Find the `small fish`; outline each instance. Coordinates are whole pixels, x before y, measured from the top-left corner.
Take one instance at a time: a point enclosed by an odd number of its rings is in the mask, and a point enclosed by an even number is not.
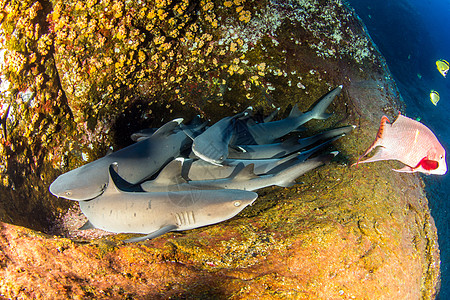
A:
[[[372,162],[384,160],[397,160],[407,165],[402,168],[394,171],[403,172],[421,172],[427,174],[445,175],[447,169],[445,157],[446,155],[445,150],[431,130],[419,122],[399,114],[397,119],[393,124],[388,124],[389,120],[386,116],[382,117],[380,126],[375,141],[359,159],[355,164]],[[360,160],[378,146],[381,147],[372,157],[365,160]]]
[[[148,235],[127,240],[124,242],[136,242],[154,238],[171,231],[179,231],[191,229],[218,223],[229,219],[235,216],[247,206],[252,204],[256,199],[258,195],[254,192],[238,190],[205,190],[193,189],[184,191],[166,192],[124,192],[117,187],[114,178],[118,176],[112,164],[109,168],[109,180],[107,188],[102,195],[90,201],[79,201],[81,211],[90,220],[81,229],[97,228],[116,233],[139,233]]]
[[[433,90],[430,93],[430,99],[432,103],[436,106],[438,102],[440,99],[439,93],[437,91]]]
[[[445,78],[449,69],[449,63],[445,60],[441,59],[437,61],[436,60],[436,65],[439,72],[440,72]]]

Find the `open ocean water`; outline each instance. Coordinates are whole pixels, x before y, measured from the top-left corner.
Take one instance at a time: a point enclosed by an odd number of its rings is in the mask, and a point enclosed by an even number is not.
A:
[[[385,58],[403,99],[406,104],[406,116],[413,118],[417,118],[434,132],[447,151],[447,165],[449,165],[450,133],[450,72],[445,79],[438,71],[435,64],[438,59],[450,60],[450,0],[390,0],[384,1],[362,0],[349,0],[348,2],[364,22],[372,38]],[[450,198],[450,177],[449,172],[444,176],[423,176],[426,184],[426,190],[432,215],[436,223],[438,233],[441,258],[441,290],[437,299],[450,299]],[[429,96],[431,90],[437,90],[440,95],[440,100],[435,107],[431,102]]]

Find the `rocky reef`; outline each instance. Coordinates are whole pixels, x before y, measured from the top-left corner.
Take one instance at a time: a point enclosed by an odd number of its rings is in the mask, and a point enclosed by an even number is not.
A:
[[[366,299],[433,298],[439,286],[439,255],[436,231],[419,175],[391,172],[395,162],[384,162],[356,167],[349,167],[373,140],[383,113],[393,120],[403,104],[383,59],[354,12],[340,0],[216,1],[95,1],[6,1],[2,2],[0,40],[2,51],[0,109],[3,115],[0,149],[0,296],[12,298],[128,298],[241,298],[270,297],[306,299]],[[139,244],[123,244],[124,235],[106,235],[93,231],[79,237],[74,229],[77,203],[54,198],[48,191],[49,184],[60,174],[132,143],[129,135],[139,129],[158,126],[179,116],[188,120],[197,114],[214,121],[252,106],[268,114],[276,106],[287,113],[295,103],[305,111],[326,92],[343,83],[343,93],[332,105],[333,116],[325,121],[309,121],[306,135],[331,127],[353,124],[359,127],[333,145],[341,153],[332,164],[317,169],[299,178],[299,184],[291,188],[267,188],[260,191],[258,201],[228,222],[179,233],[172,233]]]

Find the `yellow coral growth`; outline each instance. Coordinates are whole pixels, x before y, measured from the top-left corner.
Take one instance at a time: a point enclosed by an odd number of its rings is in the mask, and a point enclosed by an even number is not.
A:
[[[251,14],[250,11],[242,10],[239,14],[239,20],[244,22],[247,23],[249,22],[251,18]]]

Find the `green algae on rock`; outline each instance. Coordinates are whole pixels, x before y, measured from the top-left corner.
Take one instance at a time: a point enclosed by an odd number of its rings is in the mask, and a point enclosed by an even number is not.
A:
[[[2,221],[46,232],[58,215],[66,212],[70,204],[48,194],[47,187],[56,176],[105,154],[108,148],[117,149],[132,142],[127,138],[134,130],[157,126],[176,117],[192,118],[196,113],[215,121],[251,105],[267,113],[278,105],[284,112],[296,103],[304,111],[332,87],[344,84],[344,93],[329,109],[335,113],[328,120],[310,122],[305,134],[336,126],[355,124],[360,128],[334,144],[341,153],[336,162],[299,178],[299,185],[289,189],[269,188],[262,190],[256,204],[225,223],[180,233],[171,233],[142,244],[122,245],[122,235],[98,239],[49,237],[31,230],[2,223],[0,230],[0,295],[7,297],[39,298],[51,294],[56,297],[134,298],[203,297],[230,298],[274,297],[289,298],[394,298],[405,297],[431,299],[436,292],[439,273],[439,263],[436,232],[419,177],[391,172],[388,163],[348,168],[375,136],[381,114],[394,116],[401,106],[398,93],[382,58],[376,50],[357,17],[342,1],[243,1],[80,1],[6,1],[2,2],[1,46],[5,49],[5,62],[2,66],[2,79],[10,82],[9,91],[1,94],[0,104],[12,106],[7,124],[8,138],[2,137],[0,217]]]

